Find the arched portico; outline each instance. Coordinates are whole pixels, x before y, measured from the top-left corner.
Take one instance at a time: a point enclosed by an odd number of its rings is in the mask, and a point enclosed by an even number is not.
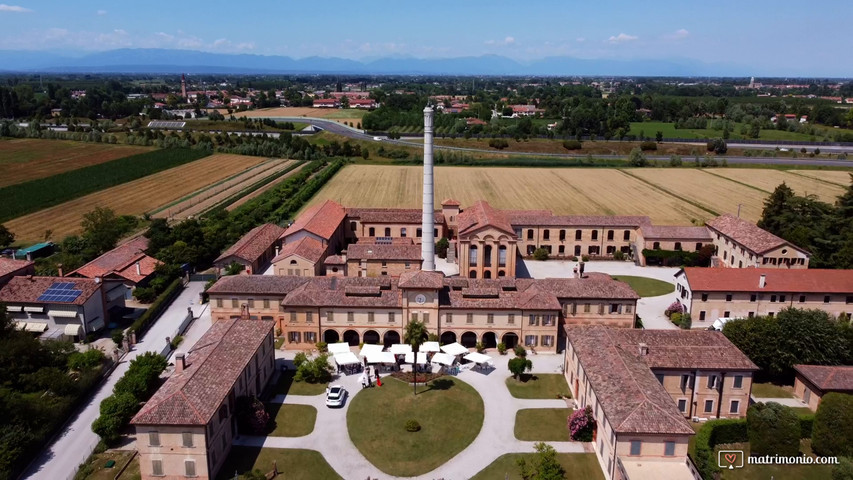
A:
[[[476,346],[477,341],[477,337],[476,333],[468,331],[462,334],[460,343],[464,346],[468,348],[472,348]]]
[[[513,349],[518,343],[518,335],[512,332],[508,332],[503,335],[502,340],[507,349]]]
[[[358,332],[354,330],[346,330],[343,335],[343,341],[347,343],[351,346],[358,346],[360,342],[360,336]]]
[[[340,337],[339,333],[335,330],[330,329],[325,331],[323,337],[323,341],[328,344],[337,343],[340,341]]]

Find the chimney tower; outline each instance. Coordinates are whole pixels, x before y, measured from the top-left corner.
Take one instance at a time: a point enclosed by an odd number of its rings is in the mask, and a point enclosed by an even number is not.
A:
[[[433,110],[429,105],[424,108],[424,157],[423,201],[422,220],[422,271],[435,271],[435,265],[434,254],[435,250],[434,223],[434,188],[433,165]]]
[[[181,89],[182,99],[186,101],[187,99],[186,82],[185,78],[185,74],[182,74],[181,83]]]

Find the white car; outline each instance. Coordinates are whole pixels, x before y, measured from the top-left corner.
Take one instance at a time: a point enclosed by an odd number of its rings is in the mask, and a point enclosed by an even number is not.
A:
[[[326,402],[327,407],[342,407],[347,395],[347,391],[342,387],[337,385],[333,385],[327,389],[326,394]]]
[[[382,141],[382,137],[376,136],[374,136],[373,139],[375,141]]]

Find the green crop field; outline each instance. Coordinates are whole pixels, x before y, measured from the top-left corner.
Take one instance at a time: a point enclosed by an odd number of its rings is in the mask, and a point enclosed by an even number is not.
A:
[[[144,177],[158,172],[203,158],[210,153],[198,150],[171,149],[152,151],[66,172],[5,187],[0,189],[0,222],[68,201],[87,194]]]
[[[722,136],[722,130],[704,129],[676,129],[673,122],[631,122],[630,129],[631,134],[638,135],[642,132],[645,137],[655,138],[656,132],[661,131],[664,138],[679,138],[694,139],[717,138]],[[822,135],[812,136],[807,134],[769,129],[761,129],[759,139],[764,140],[820,141],[824,140]],[[740,134],[741,123],[735,123],[730,135],[730,140],[745,139],[746,137]],[[821,129],[826,134],[830,134],[829,130]]]

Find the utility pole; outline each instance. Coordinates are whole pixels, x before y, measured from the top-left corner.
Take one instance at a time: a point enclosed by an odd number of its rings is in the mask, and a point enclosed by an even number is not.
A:
[[[740,203],[738,204],[737,217],[740,218],[741,208],[744,205]]]

